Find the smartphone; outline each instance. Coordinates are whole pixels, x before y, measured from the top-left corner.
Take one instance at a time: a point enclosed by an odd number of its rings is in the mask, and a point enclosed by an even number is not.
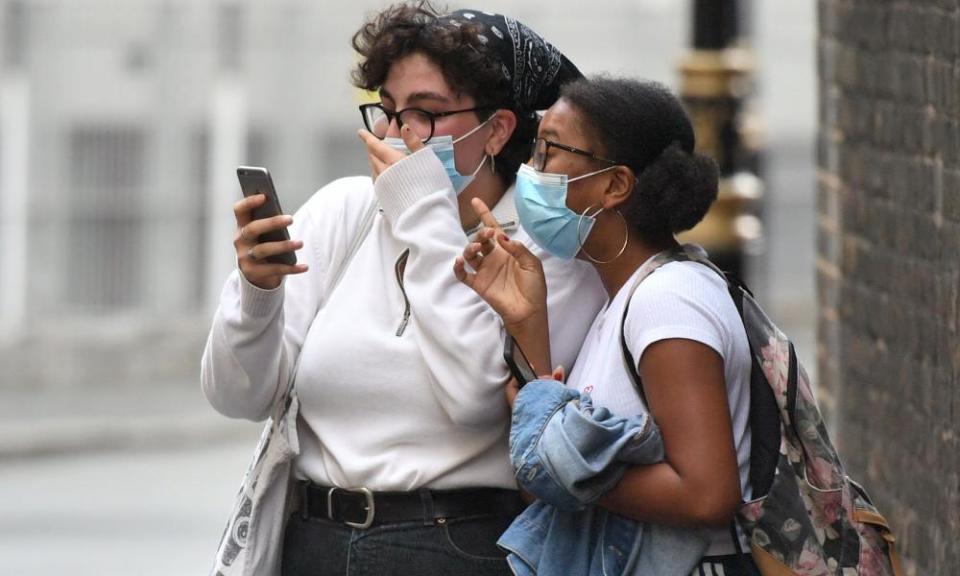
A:
[[[517,380],[520,387],[522,387],[527,383],[538,378],[537,374],[523,353],[520,347],[512,336],[506,334],[503,356],[513,377]]]
[[[283,214],[269,171],[263,167],[240,166],[236,170],[244,198],[263,193],[266,197],[266,202],[253,210],[252,215],[254,220],[272,217]],[[287,229],[283,228],[262,234],[258,239],[259,243],[269,242],[286,241],[290,239]],[[265,261],[291,265],[296,264],[296,257],[293,251],[267,257]]]

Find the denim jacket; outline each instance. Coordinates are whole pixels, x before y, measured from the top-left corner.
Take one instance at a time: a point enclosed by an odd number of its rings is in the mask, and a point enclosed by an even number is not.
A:
[[[519,484],[537,497],[499,539],[498,544],[509,552],[508,561],[515,575],[563,575],[612,576],[629,575],[686,576],[699,561],[708,546],[703,531],[639,523],[592,504],[617,484],[629,465],[658,463],[665,456],[660,431],[646,413],[627,418],[615,416],[605,408],[593,406],[590,398],[553,380],[537,380],[529,383],[519,392],[514,405],[510,438],[510,455]]]

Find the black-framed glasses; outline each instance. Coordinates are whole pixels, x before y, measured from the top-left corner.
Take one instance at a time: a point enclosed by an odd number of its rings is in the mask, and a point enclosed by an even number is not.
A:
[[[540,172],[544,172],[549,151],[551,147],[557,148],[565,151],[583,156],[613,166],[621,164],[615,161],[600,157],[592,152],[541,138],[534,138],[533,154],[531,160],[531,167]]]
[[[359,106],[366,129],[378,138],[383,139],[386,135],[390,125],[395,117],[397,119],[398,129],[405,125],[410,126],[414,133],[425,143],[431,139],[434,133],[436,119],[461,113],[472,112],[481,112],[493,109],[489,107],[481,107],[439,112],[433,112],[419,108],[411,107],[396,111],[387,110],[381,103],[367,103]]]

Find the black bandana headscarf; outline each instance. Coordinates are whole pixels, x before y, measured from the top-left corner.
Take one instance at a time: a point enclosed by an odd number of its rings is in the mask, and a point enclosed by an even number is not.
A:
[[[502,74],[512,85],[511,103],[519,112],[531,112],[548,108],[558,99],[561,85],[581,77],[581,73],[562,53],[525,25],[509,17],[476,10],[462,9],[440,18],[440,24],[458,27],[468,23],[482,26],[483,30],[478,37],[488,51],[500,61]]]

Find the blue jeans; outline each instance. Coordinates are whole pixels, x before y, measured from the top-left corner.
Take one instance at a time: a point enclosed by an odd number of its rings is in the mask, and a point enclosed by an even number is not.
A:
[[[285,533],[281,572],[283,576],[439,576],[510,576],[511,572],[505,560],[505,553],[496,546],[496,541],[515,516],[498,514],[438,520],[429,524],[419,521],[379,525],[364,529],[355,529],[343,524],[317,518],[303,518],[295,512],[289,519]]]

